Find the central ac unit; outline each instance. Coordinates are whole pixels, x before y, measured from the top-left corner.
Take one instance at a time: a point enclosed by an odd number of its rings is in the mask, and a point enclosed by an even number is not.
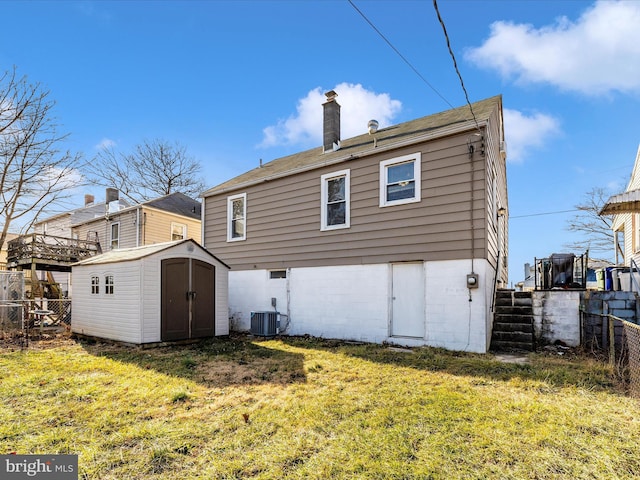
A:
[[[278,334],[280,326],[279,318],[279,313],[275,311],[264,311],[260,312],[251,312],[251,323],[250,332],[252,335],[263,336],[274,336]]]

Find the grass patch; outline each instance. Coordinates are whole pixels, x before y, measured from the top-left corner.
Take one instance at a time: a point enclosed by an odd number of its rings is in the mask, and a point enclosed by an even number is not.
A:
[[[463,354],[428,348],[413,349],[411,353],[395,351],[382,345],[359,345],[305,338],[253,340],[243,337],[147,350],[110,345],[80,343],[52,349],[5,352],[0,357],[0,451],[30,454],[79,453],[80,479],[239,478],[281,479],[374,478],[565,479],[632,478],[640,473],[640,419],[637,414],[638,401],[621,395],[614,387],[608,366],[587,357],[531,354],[527,365],[499,363],[490,355]]]

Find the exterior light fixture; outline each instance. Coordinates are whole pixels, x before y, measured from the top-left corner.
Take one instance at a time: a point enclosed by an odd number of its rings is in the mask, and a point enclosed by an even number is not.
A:
[[[506,214],[506,208],[502,207],[499,207],[497,211],[497,216],[500,217],[504,217]]]

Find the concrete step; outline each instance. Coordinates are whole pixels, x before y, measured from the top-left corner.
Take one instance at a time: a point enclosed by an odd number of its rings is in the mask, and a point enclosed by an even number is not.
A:
[[[533,315],[533,310],[531,306],[495,306],[495,313],[505,314],[526,315]]]
[[[496,312],[494,315],[494,323],[505,323],[528,324],[533,324],[533,314],[522,314],[502,313]]]
[[[530,332],[508,331],[494,331],[492,337],[492,341],[509,342],[515,342],[529,344],[533,344],[533,337]]]
[[[495,322],[493,328],[493,332],[521,332],[529,334],[533,334],[534,330],[533,324],[521,323],[511,323]]]
[[[518,342],[502,340],[492,340],[490,350],[493,351],[534,351],[533,342]]]

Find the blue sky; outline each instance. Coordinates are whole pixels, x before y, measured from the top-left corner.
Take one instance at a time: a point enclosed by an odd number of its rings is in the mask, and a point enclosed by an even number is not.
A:
[[[181,143],[204,165],[204,182],[211,187],[269,160],[321,145],[321,106],[324,92],[335,88],[342,108],[342,138],[366,132],[367,121],[375,117],[383,127],[463,105],[465,101],[432,1],[352,0],[355,5],[411,65],[406,63],[347,0],[325,1],[18,1],[4,1],[0,6],[4,22],[0,34],[0,70],[16,69],[50,91],[61,132],[70,133],[65,146],[91,159],[104,144],[125,152],[145,139],[160,138]],[[502,93],[508,149],[508,177],[510,225],[510,282],[522,280],[524,262],[567,250],[563,246],[573,238],[566,228],[571,211],[594,186],[618,193],[626,187],[640,141],[640,2],[439,0],[439,6],[462,77],[472,102]],[[77,207],[88,189],[78,189]],[[98,200],[105,199],[102,190],[94,192]]]

